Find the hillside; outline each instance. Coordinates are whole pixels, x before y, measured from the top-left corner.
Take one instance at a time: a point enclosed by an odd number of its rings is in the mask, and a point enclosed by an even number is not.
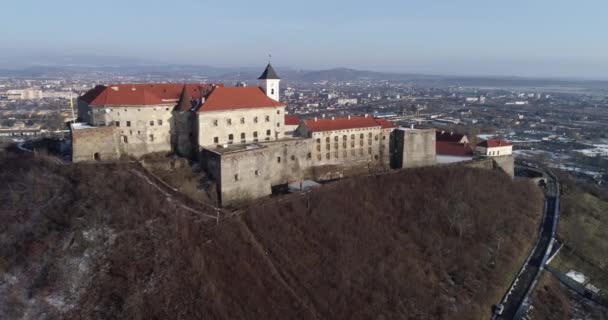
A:
[[[220,220],[219,224],[182,209],[132,173],[126,164],[105,166],[91,165],[58,166],[42,160],[0,156],[0,179],[6,182],[0,188],[0,254],[0,318],[125,319],[395,319],[479,319],[489,316],[491,305],[499,300],[534,241],[543,200],[535,186],[521,181],[514,182],[499,172],[457,168],[428,168],[343,180],[317,189],[306,195],[297,194],[270,198],[253,204],[241,215]]]
[[[558,228],[558,237],[563,246],[556,257],[550,262],[549,267],[562,274],[566,274],[571,271],[582,273],[587,279],[588,283],[600,289],[600,300],[605,302],[603,306],[583,298],[574,291],[569,289],[564,285],[552,274],[546,272],[543,276],[543,289],[536,292],[533,300],[534,310],[532,314],[535,318],[566,319],[578,318],[585,319],[608,319],[608,244],[605,240],[608,236],[608,191],[593,184],[575,178],[569,174],[561,173],[559,177],[562,185],[562,193],[561,216]]]

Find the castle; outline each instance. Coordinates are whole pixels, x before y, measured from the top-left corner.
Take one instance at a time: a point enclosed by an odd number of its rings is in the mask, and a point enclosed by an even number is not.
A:
[[[285,105],[280,102],[280,78],[269,63],[261,76],[257,87],[227,87],[221,84],[127,84],[97,85],[78,99],[78,123],[72,124],[72,162],[116,160],[123,156],[141,157],[146,154],[159,152],[172,153],[198,161],[217,185],[219,200],[225,205],[269,195],[273,186],[305,180],[329,180],[377,169],[413,167],[435,164],[435,129],[424,130],[397,128],[390,121],[374,118],[369,115],[310,119],[302,120],[285,113]]]

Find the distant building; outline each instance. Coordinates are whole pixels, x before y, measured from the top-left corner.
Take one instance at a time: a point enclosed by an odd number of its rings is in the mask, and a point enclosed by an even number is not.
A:
[[[358,99],[354,98],[339,98],[341,99],[337,99],[336,104],[339,105],[355,105],[358,103]]]

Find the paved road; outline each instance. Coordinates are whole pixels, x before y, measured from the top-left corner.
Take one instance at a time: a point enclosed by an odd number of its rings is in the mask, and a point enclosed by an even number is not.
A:
[[[525,310],[526,305],[526,301],[533,290],[552,245],[559,216],[559,184],[556,177],[552,175],[549,171],[539,167],[533,167],[534,171],[542,171],[547,179],[547,189],[544,209],[543,220],[539,230],[539,236],[536,244],[528,258],[525,262],[509,290],[503,299],[504,310],[501,316],[495,316],[491,319],[519,319]],[[520,167],[525,165],[519,164]]]

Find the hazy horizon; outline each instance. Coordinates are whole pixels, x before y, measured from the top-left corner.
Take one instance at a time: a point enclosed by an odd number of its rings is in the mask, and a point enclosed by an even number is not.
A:
[[[519,0],[502,3],[473,0],[455,2],[377,1],[372,4],[364,1],[287,3],[271,0],[262,4],[238,0],[227,3],[187,0],[172,1],[170,7],[163,2],[135,0],[126,3],[115,0],[87,9],[83,3],[75,0],[63,0],[39,3],[32,0],[25,0],[5,5],[8,13],[0,22],[0,59],[4,60],[0,67],[10,67],[25,63],[28,57],[53,58],[80,56],[115,57],[157,64],[189,64],[231,68],[259,66],[265,64],[270,53],[274,65],[296,69],[317,70],[340,67],[385,72],[465,76],[513,76],[546,78],[608,79],[608,44],[600,40],[608,26],[603,14],[608,8],[608,3],[597,0],[581,3],[541,0],[531,3]]]

